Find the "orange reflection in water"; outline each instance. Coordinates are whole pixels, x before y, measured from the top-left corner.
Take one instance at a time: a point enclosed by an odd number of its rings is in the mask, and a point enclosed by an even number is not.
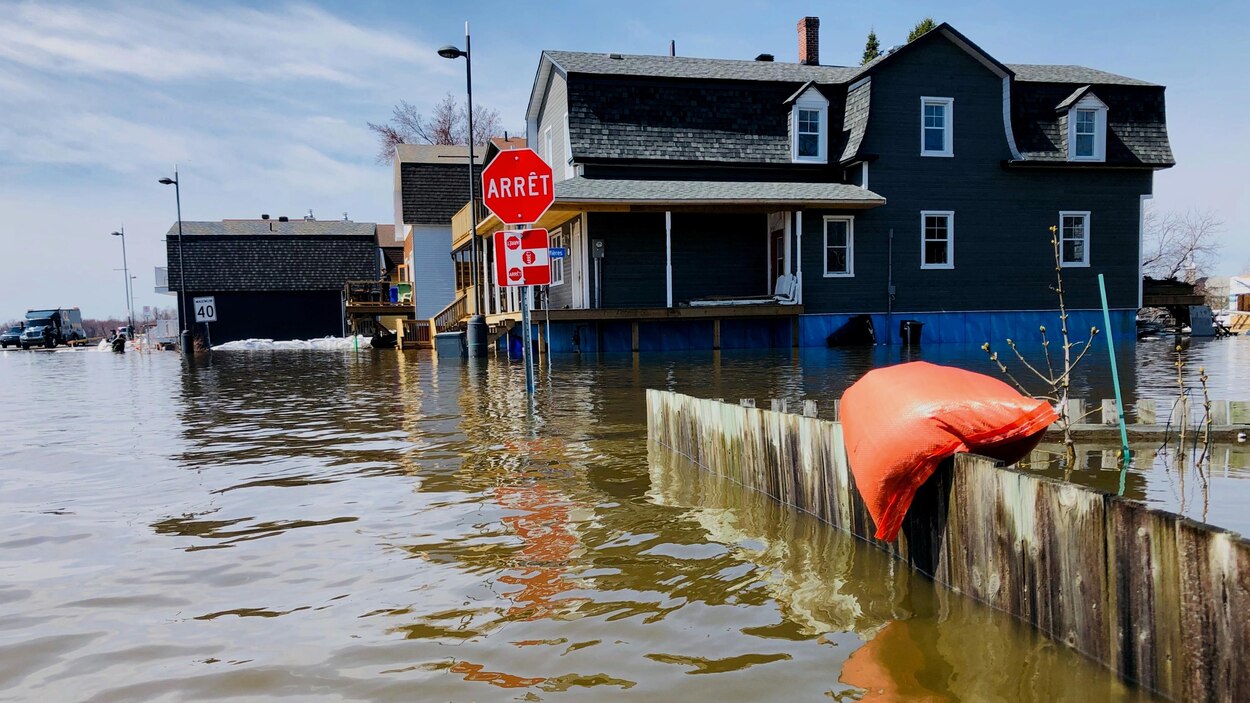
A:
[[[870,640],[852,654],[843,665],[840,681],[866,690],[865,695],[859,699],[862,703],[872,702],[945,703],[951,698],[933,690],[921,680],[921,672],[931,665],[923,650],[913,639],[908,623],[904,621],[892,621],[887,624]]]
[[[522,677],[500,672],[483,671],[483,665],[464,661],[458,661],[450,667],[449,671],[459,674],[463,674],[466,681],[485,682],[503,688],[522,688],[536,685],[545,681],[545,677]]]
[[[569,599],[556,599],[557,595],[574,588],[562,575],[577,545],[577,538],[568,528],[570,507],[562,497],[541,484],[521,486],[503,486],[496,489],[495,498],[501,506],[526,512],[502,519],[522,540],[523,544],[517,555],[515,568],[524,571],[522,575],[503,575],[498,580],[503,583],[522,586],[520,590],[506,594],[515,604],[508,612],[509,616],[532,620],[549,617],[568,604]]]

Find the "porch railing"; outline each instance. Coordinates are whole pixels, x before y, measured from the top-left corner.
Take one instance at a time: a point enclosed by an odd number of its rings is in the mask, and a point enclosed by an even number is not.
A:
[[[452,218],[452,250],[457,249],[470,239],[472,227],[472,221],[469,203],[466,203]],[[477,220],[480,224],[485,217],[486,212],[479,198],[474,200],[477,210]]]
[[[427,348],[432,347],[431,321],[425,320],[414,320],[404,319],[402,323],[400,341],[402,348]]]
[[[430,318],[429,325],[432,334],[450,331],[458,327],[461,321],[468,317],[468,302],[472,287],[459,291],[454,301]]]

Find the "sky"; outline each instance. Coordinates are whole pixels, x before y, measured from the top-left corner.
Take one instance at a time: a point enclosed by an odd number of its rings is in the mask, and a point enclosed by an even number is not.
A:
[[[438,46],[463,43],[464,21],[471,21],[475,102],[499,110],[504,128],[519,134],[541,49],[664,54],[673,39],[679,55],[741,59],[772,52],[778,61],[797,61],[796,21],[807,14],[822,17],[820,53],[822,64],[857,65],[868,29],[875,29],[883,47],[903,43],[912,24],[927,15],[950,23],[1003,63],[1076,63],[1166,85],[1169,131],[1178,166],[1156,173],[1154,207],[1162,211],[1209,210],[1224,222],[1221,275],[1250,269],[1250,200],[1247,183],[1250,46],[1241,35],[1250,23],[1250,2],[1121,0],[1006,4],[1002,1],[837,3],[773,1],[655,2],[342,2],[0,2],[0,320],[19,318],[28,307],[80,306],[85,317],[123,316],[125,307],[121,243],[109,234],[124,227],[136,306],[172,307],[173,298],[154,293],[154,267],[163,264],[163,236],[176,219],[174,189],[156,182],[179,169],[184,220],[207,220],[287,215],[380,222],[393,220],[391,168],[375,162],[376,142],[365,122],[383,122],[400,99],[426,110],[448,93],[464,95],[464,63],[437,57]]]

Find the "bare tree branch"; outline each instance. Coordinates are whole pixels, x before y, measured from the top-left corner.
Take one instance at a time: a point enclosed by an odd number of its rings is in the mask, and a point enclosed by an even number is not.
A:
[[[418,144],[463,145],[468,144],[467,110],[459,104],[454,96],[449,93],[433,107],[428,117],[415,106],[405,100],[394,106],[390,120],[383,124],[367,123],[369,129],[378,136],[377,162],[388,163],[394,158],[395,147],[399,144]],[[497,110],[475,104],[473,118],[474,144],[482,145],[501,132],[501,121]]]
[[[1182,278],[1200,278],[1208,274],[1216,263],[1222,246],[1219,237],[1223,230],[1223,222],[1211,212],[1191,209],[1183,213],[1158,213],[1151,209],[1144,216],[1143,273],[1157,279]]]

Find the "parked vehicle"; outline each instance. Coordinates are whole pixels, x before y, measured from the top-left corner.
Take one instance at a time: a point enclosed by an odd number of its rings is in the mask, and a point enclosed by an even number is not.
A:
[[[59,308],[57,309],[29,310],[26,314],[26,324],[20,339],[20,344],[23,349],[28,349],[33,346],[44,346],[52,349],[59,344],[66,344],[76,340],[87,339],[82,324],[81,314],[79,308]]]
[[[0,334],[0,348],[6,348],[11,345],[15,346],[19,346],[21,342],[21,334],[23,329],[23,325],[18,325],[9,328]]]

